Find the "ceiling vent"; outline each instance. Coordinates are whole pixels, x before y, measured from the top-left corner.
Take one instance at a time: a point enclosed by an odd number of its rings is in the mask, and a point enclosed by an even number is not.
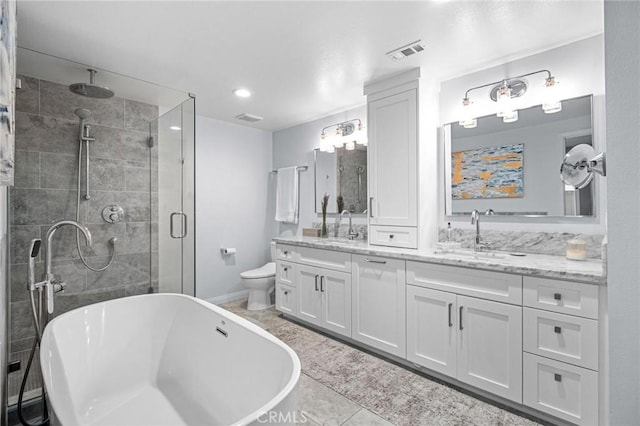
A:
[[[242,114],[236,116],[237,119],[253,123],[253,122],[257,122],[263,120],[263,117],[261,117],[254,115],[246,113],[242,113]]]
[[[425,45],[420,41],[422,40],[418,40],[388,52],[385,54],[394,60],[400,60],[404,58],[421,52],[425,50]]]

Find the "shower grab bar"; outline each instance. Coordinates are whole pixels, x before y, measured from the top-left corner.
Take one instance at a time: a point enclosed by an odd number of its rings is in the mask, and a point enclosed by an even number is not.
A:
[[[182,239],[186,237],[188,232],[187,231],[187,215],[183,212],[174,212],[170,214],[170,234],[171,238],[178,239]],[[182,217],[181,228],[181,235],[174,235],[174,217],[178,215]]]

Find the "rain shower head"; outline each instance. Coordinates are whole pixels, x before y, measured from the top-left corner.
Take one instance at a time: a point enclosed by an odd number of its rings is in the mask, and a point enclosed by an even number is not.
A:
[[[87,69],[90,74],[90,83],[75,83],[70,85],[69,88],[71,92],[87,97],[94,98],[110,98],[114,96],[114,92],[108,88],[100,86],[95,84],[95,74],[98,72],[94,69]]]
[[[88,109],[83,108],[79,108],[74,111],[74,113],[82,120],[84,120],[90,118],[92,115],[92,111]]]

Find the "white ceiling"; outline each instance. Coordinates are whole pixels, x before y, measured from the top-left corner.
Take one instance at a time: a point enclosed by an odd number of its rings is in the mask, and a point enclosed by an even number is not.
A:
[[[422,75],[441,81],[598,34],[603,32],[603,1],[566,1],[562,0],[510,1],[341,1],[222,2],[206,1],[41,1],[21,0],[18,4],[18,42],[19,46],[196,94],[198,114],[246,125],[233,117],[244,112],[265,118],[250,126],[273,131],[308,121],[364,103],[362,88],[364,82],[419,66],[423,67]],[[427,45],[426,52],[398,61],[392,61],[384,53],[418,39]],[[254,92],[250,99],[237,99],[230,91],[244,86]],[[120,95],[134,98],[135,94]]]

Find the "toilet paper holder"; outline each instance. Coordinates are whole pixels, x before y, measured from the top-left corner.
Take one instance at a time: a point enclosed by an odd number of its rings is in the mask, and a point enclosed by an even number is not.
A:
[[[225,256],[229,256],[234,254],[237,252],[236,248],[221,248],[220,250],[222,255]]]

